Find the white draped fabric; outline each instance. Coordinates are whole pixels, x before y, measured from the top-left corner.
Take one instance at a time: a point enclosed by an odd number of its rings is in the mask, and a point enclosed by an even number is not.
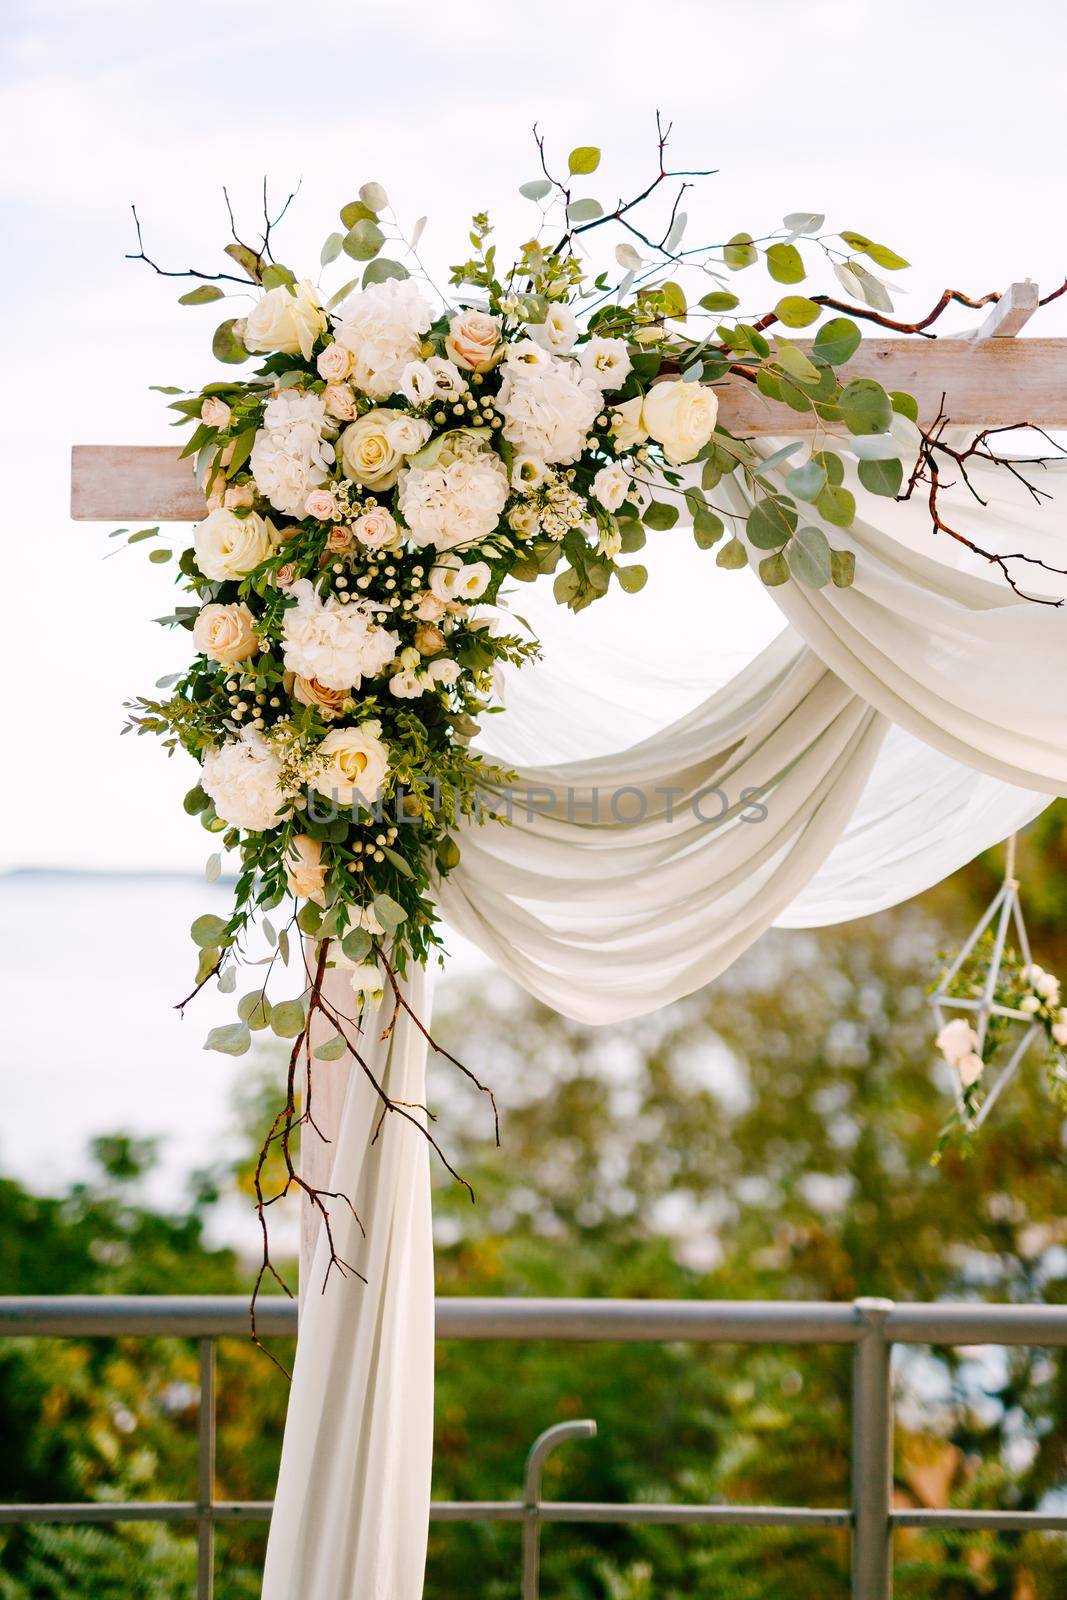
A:
[[[509,685],[508,710],[485,735],[486,746],[521,772],[508,823],[465,830],[461,865],[439,888],[443,917],[545,1003],[584,1022],[610,1022],[650,1011],[711,981],[770,925],[813,926],[868,914],[919,892],[1035,816],[1053,795],[1067,795],[1067,750],[1058,690],[1067,669],[1067,622],[1062,611],[1025,600],[942,538],[935,551],[921,507],[893,505],[857,491],[861,515],[847,533],[828,528],[832,543],[856,551],[855,586],[810,591],[790,581],[770,592],[788,626],[774,636],[766,596],[745,600],[743,638],[720,615],[745,577],[702,566],[698,601],[691,582],[628,613],[627,633],[609,664],[581,644],[576,618],[563,672],[551,662]],[[374,1091],[357,1074],[348,1093],[333,1185],[353,1196],[369,1240],[334,1210],[369,1284],[333,1279],[325,1296],[314,1291],[326,1266],[322,1243],[303,1319],[264,1589],[265,1600],[419,1600],[427,1519],[432,1418],[432,1280],[427,1145],[417,1130],[391,1117],[374,1145]],[[960,523],[982,544],[1054,560],[1050,535],[1062,540],[1062,515],[979,469],[973,479],[989,504],[951,496]],[[422,1099],[424,1041],[402,1022],[380,1059],[397,1098]],[[688,681],[668,681],[645,664],[657,636],[674,639],[688,605],[694,648]],[[1017,577],[1035,592],[1055,592],[1050,574],[1019,567]],[[425,1017],[429,995],[423,973],[413,978],[412,1001]],[[739,489],[722,485],[715,497],[739,512]]]

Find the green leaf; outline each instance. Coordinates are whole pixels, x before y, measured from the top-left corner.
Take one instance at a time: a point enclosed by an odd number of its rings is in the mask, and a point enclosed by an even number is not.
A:
[[[198,784],[187,792],[183,800],[183,808],[188,815],[195,815],[207,809],[210,803],[209,798],[201,786]]]
[[[868,257],[885,270],[898,270],[908,267],[910,263],[888,247],[875,243],[868,243],[864,252]]]
[[[792,232],[800,234],[814,234],[819,232],[826,220],[824,214],[810,213],[794,213],[786,215],[783,219],[784,226]]]
[[[578,224],[593,221],[603,216],[603,209],[599,201],[590,197],[575,200],[567,208],[567,218],[570,223]]]
[[[568,168],[571,175],[589,175],[596,170],[600,162],[601,152],[598,147],[590,146],[580,146],[572,150],[568,159]]]
[[[856,435],[882,433],[889,428],[892,418],[892,405],[884,388],[875,380],[868,378],[858,378],[852,380],[841,392],[839,403],[843,419],[850,432]]]
[[[228,319],[218,326],[212,339],[212,352],[218,361],[227,364],[241,364],[249,358],[249,353],[234,335],[234,324],[237,319]]]
[[[154,564],[164,564],[172,558],[173,552],[169,549],[161,548],[157,548],[149,552],[149,560]]]
[[[740,302],[737,296],[728,291],[711,291],[700,298],[699,305],[704,309],[712,313],[719,313],[728,311],[736,307]]]
[[[215,1027],[210,1030],[203,1048],[233,1056],[241,1056],[249,1050],[251,1043],[251,1034],[249,1029],[244,1023],[238,1022]]]
[[[360,201],[376,216],[388,207],[388,196],[383,186],[375,182],[369,182],[362,185],[359,190]]]
[[[831,555],[829,543],[821,529],[813,526],[803,526],[798,529],[787,551],[788,567],[793,576],[808,587],[821,588],[831,580]]]
[[[348,1046],[344,1038],[340,1034],[336,1034],[316,1047],[313,1053],[316,1059],[326,1061],[333,1061],[341,1059],[347,1052]]]
[[[270,1002],[262,990],[255,990],[243,996],[238,1005],[238,1017],[254,1031],[259,1031],[270,1025],[272,1010]]]
[[[450,837],[444,837],[439,842],[436,848],[436,858],[439,869],[444,873],[448,873],[458,865],[461,858],[461,853],[458,845],[455,840]]]
[[[342,207],[339,214],[341,222],[347,230],[351,230],[359,221],[363,220],[372,222],[376,221],[375,213],[360,200],[349,203]]]
[[[205,875],[206,879],[209,883],[213,883],[217,881],[221,875],[222,863],[222,858],[220,853],[216,852],[209,857],[205,868]]]
[[[383,853],[401,875],[408,878],[414,878],[414,873],[409,863],[401,854],[387,846],[381,846]]]
[[[389,258],[379,257],[369,263],[363,274],[362,284],[364,288],[373,283],[379,283],[390,279],[403,280],[410,276],[408,269],[398,262]]]
[[[178,303],[182,305],[203,305],[224,298],[224,292],[219,286],[212,284],[203,284],[179,296]]]
[[[219,993],[228,994],[235,991],[237,975],[235,967],[230,966],[218,977],[217,988]]]
[[[247,246],[239,243],[235,242],[224,246],[224,252],[242,268],[253,282],[259,282],[263,263],[261,257]]]
[[[539,201],[547,196],[553,188],[551,181],[546,178],[542,178],[524,183],[519,187],[519,193],[524,197],[532,201]]]
[[[324,267],[336,259],[342,252],[344,236],[336,231],[328,236],[323,245],[320,254],[320,265]]]
[[[805,269],[802,256],[794,245],[778,242],[769,247],[766,253],[768,270],[774,280],[781,283],[790,284],[802,281],[805,276]]]
[[[786,326],[794,328],[801,328],[809,325],[818,319],[822,308],[811,299],[801,296],[787,296],[778,301],[774,309],[780,321]]]
[[[786,483],[791,494],[797,498],[806,502],[813,502],[827,485],[826,474],[822,466],[816,459],[812,458],[801,466],[794,469],[786,475]]]
[[[831,554],[831,575],[834,586],[842,588],[848,587],[853,583],[855,572],[855,554],[849,550],[833,550]]]
[[[760,560],[758,567],[759,578],[767,586],[777,586],[787,581],[790,574],[789,566],[783,553],[778,552]]]
[[[778,337],[775,342],[775,358],[785,373],[796,381],[803,384],[817,384],[820,380],[820,370],[798,349],[784,338]]]
[[[739,569],[745,567],[748,562],[748,556],[744,545],[738,538],[734,537],[720,549],[716,556],[716,564],[722,568],[731,569]]]
[[[637,593],[646,585],[648,575],[646,567],[640,564],[634,564],[626,567],[617,567],[615,574],[621,588],[627,593]]]
[[[899,491],[903,480],[903,467],[899,459],[892,458],[879,460],[860,460],[858,468],[858,479],[865,489],[874,494],[889,497],[895,497]]]
[[[195,944],[202,948],[222,946],[227,941],[227,921],[214,914],[204,914],[195,919],[190,930],[191,936]]]
[[[842,483],[844,476],[844,464],[842,458],[834,451],[824,450],[813,454],[812,459],[818,462],[825,473],[829,485],[836,487]]]
[[[914,423],[918,423],[919,410],[917,401],[911,394],[901,391],[889,391],[889,397],[894,412],[907,418]]]
[[[381,894],[376,896],[373,902],[374,915],[387,934],[393,935],[407,916],[407,912],[394,900],[386,894]]]
[[[280,263],[273,262],[262,272],[262,284],[266,290],[294,285],[296,281],[295,275],[292,270]]]
[[[699,549],[711,549],[725,533],[725,524],[718,515],[706,507],[696,509],[693,515],[693,535]]]
[[[312,937],[318,932],[322,922],[322,911],[318,906],[308,900],[300,909],[296,918],[297,926],[301,933]]]
[[[376,221],[361,218],[350,229],[343,241],[343,250],[356,260],[369,261],[378,255],[384,243],[384,234]]]
[[[679,508],[673,504],[651,500],[644,510],[642,516],[642,520],[647,528],[657,531],[664,531],[673,527],[679,519]]]
[[[757,503],[749,515],[747,529],[749,541],[760,549],[775,549],[787,543],[797,525],[798,515],[796,508],[783,498],[776,496],[768,496]]]
[[[348,932],[341,942],[341,949],[345,956],[356,964],[364,962],[370,954],[372,949],[372,937],[365,929],[357,928]]]
[[[741,232],[734,235],[724,247],[724,263],[732,271],[740,271],[755,263],[758,258],[750,233]]]
[[[861,343],[862,336],[859,328],[850,318],[838,317],[825,324],[816,334],[813,349],[815,355],[834,366],[840,365],[849,360]]]
[[[270,1025],[275,1035],[281,1038],[297,1038],[303,1031],[305,1024],[305,1010],[304,1003],[302,999],[282,1002],[272,1008]]]
[[[196,985],[201,985],[206,982],[218,966],[220,958],[220,951],[214,947],[207,947],[200,950],[196,974]]]
[[[659,290],[665,315],[675,319],[685,319],[688,309],[687,298],[680,284],[672,280],[668,280],[659,286]]]
[[[836,526],[847,527],[853,522],[855,514],[855,498],[851,491],[843,487],[829,486],[820,493],[815,502],[816,508],[825,520]]]

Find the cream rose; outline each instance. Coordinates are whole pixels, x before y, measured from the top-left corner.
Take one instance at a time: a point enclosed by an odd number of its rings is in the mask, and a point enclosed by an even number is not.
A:
[[[339,509],[335,496],[326,489],[314,489],[308,495],[305,501],[304,510],[305,515],[320,521],[326,521],[335,520],[339,515]]]
[[[276,351],[288,354],[299,354],[309,360],[316,340],[326,329],[326,318],[315,288],[308,279],[292,287],[281,285],[266,292],[246,320],[244,343],[249,351]]]
[[[358,414],[353,390],[341,383],[328,383],[323,392],[323,397],[326,414],[337,421],[350,421]]]
[[[209,604],[200,611],[193,628],[193,638],[196,648],[205,655],[225,666],[235,665],[257,653],[260,643],[255,628],[255,618],[247,605],[243,602],[236,604]]]
[[[205,497],[210,510],[221,508],[232,510],[253,507],[255,500],[255,489],[253,484],[227,485],[224,479],[219,476]]]
[[[424,421],[381,409],[375,409],[350,424],[341,434],[339,445],[342,462],[349,477],[373,490],[394,487],[406,456],[418,450],[428,439],[432,430]]]
[[[352,527],[355,538],[368,549],[379,550],[392,548],[400,544],[400,531],[395,519],[386,507],[380,506],[358,517]]]
[[[604,508],[611,512],[617,511],[625,500],[630,488],[630,479],[623,467],[616,464],[603,466],[596,474],[591,485],[592,494]]]
[[[316,361],[316,369],[319,375],[328,384],[341,383],[350,373],[352,362],[351,352],[337,342],[331,342],[319,354]]]
[[[271,526],[254,512],[240,518],[230,510],[215,508],[194,530],[194,547],[197,565],[204,576],[213,581],[236,580],[260,565],[272,551]]]
[[[618,451],[624,451],[646,442],[649,436],[648,429],[643,420],[641,395],[613,408],[612,432]]]
[[[230,406],[216,396],[210,396],[204,400],[200,416],[203,423],[207,425],[221,430],[228,427],[232,413]]]
[[[468,310],[456,314],[451,320],[445,342],[446,353],[459,368],[475,371],[487,371],[500,360],[505,350],[501,340],[501,324],[499,318],[478,310]]]
[[[691,461],[710,439],[714,430],[719,401],[712,390],[699,383],[674,379],[653,385],[644,398],[641,410],[643,424],[650,435],[662,445],[669,461],[676,465]]]
[[[376,801],[389,770],[388,749],[380,738],[381,726],[378,721],[368,721],[356,728],[336,729],[327,734],[318,747],[316,764],[310,781],[312,787],[325,796],[348,807],[359,803],[368,808]]]
[[[316,903],[322,907],[325,903],[325,866],[322,861],[322,847],[320,842],[304,834],[293,835],[287,848],[284,863],[286,879],[290,890],[293,894]]]

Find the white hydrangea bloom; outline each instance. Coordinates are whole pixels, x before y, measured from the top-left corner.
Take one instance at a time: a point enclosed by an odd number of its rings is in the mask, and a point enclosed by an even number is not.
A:
[[[257,433],[250,457],[249,468],[259,490],[278,511],[302,518],[308,493],[324,484],[335,458],[334,448],[323,436],[326,412],[323,395],[287,388],[267,402],[264,413],[264,425]]]
[[[431,327],[432,309],[412,279],[388,279],[353,295],[340,307],[335,341],[353,354],[352,382],[372,399],[383,400],[401,391],[405,369],[420,356],[421,336]]]
[[[399,501],[400,509],[415,544],[443,550],[476,543],[494,531],[498,524],[509,492],[506,470],[497,455],[487,453],[425,468],[411,468],[401,474]]]
[[[375,677],[393,659],[399,647],[399,640],[396,634],[374,624],[369,607],[357,600],[343,606],[334,596],[323,603],[310,580],[302,579],[292,584],[290,591],[297,599],[297,604],[286,611],[283,621],[283,660],[286,668],[329,689],[358,689],[364,677]]]
[[[578,460],[585,448],[588,435],[602,404],[601,389],[583,374],[574,361],[552,357],[547,365],[522,368],[506,366],[496,407],[504,417],[504,435],[518,453],[533,456],[544,462],[569,464]]]
[[[281,763],[272,745],[260,731],[248,727],[237,737],[206,753],[200,783],[213,802],[218,816],[230,825],[255,831],[264,831],[276,826],[281,820],[279,814],[289,810],[289,798],[280,785]]]

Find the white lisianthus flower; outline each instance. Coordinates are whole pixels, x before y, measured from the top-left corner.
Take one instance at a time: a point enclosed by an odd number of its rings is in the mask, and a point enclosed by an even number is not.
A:
[[[954,1018],[942,1027],[936,1038],[937,1047],[950,1065],[957,1066],[964,1057],[976,1051],[978,1043],[978,1036],[972,1025],[964,1018]]]
[[[969,1052],[960,1058],[955,1064],[962,1086],[966,1088],[973,1086],[981,1077],[984,1070],[984,1063],[981,1056],[974,1052]]]
[[[551,353],[546,347],[528,338],[507,345],[504,357],[505,367],[512,367],[531,371],[548,367],[551,363]]]
[[[435,375],[424,360],[415,360],[407,363],[402,372],[399,385],[400,391],[411,404],[417,407],[425,405],[437,398]]]
[[[426,670],[426,675],[434,685],[450,688],[458,681],[462,670],[459,664],[455,660],[448,658],[439,658],[430,662]]]
[[[405,456],[415,453],[429,439],[432,429],[426,421],[394,411],[376,409],[359,418],[344,430],[340,437],[339,448],[344,469],[352,479],[375,491],[395,486]]]
[[[494,451],[468,458],[461,457],[442,466],[440,457],[432,467],[406,469],[400,478],[399,507],[415,544],[443,550],[475,543],[491,534],[498,524],[508,497],[506,469]]]
[[[322,847],[320,842],[304,834],[297,834],[292,837],[286,850],[283,864],[288,887],[293,894],[322,906],[325,906],[325,866],[322,860]]]
[[[645,443],[649,436],[642,414],[643,396],[636,397],[613,408],[612,417],[612,432],[617,450],[622,452]]]
[[[384,400],[399,391],[405,366],[419,357],[422,335],[431,327],[432,311],[413,278],[388,280],[372,285],[349,298],[339,309],[335,340],[352,354],[352,382],[373,400]]]
[[[420,676],[414,670],[403,668],[389,680],[389,690],[395,697],[403,699],[412,699],[420,697],[425,691],[427,686]]]
[[[300,579],[292,584],[289,591],[298,601],[285,612],[282,625],[284,666],[288,669],[329,689],[358,689],[364,677],[376,677],[393,658],[399,645],[397,635],[374,624],[369,606],[357,601],[343,605],[333,596],[324,605],[309,579]]]
[[[571,311],[564,305],[554,304],[549,309],[544,322],[528,325],[530,337],[534,342],[552,353],[562,355],[571,350],[578,333],[578,325]]]
[[[349,908],[347,915],[349,928],[355,930],[362,930],[366,932],[373,938],[380,938],[385,935],[385,930],[371,906]]]
[[[462,563],[455,555],[448,555],[436,563],[429,577],[430,593],[441,602],[447,604],[457,601],[472,602],[478,599],[485,593],[491,578],[491,570],[486,562]]]
[[[377,1005],[383,997],[385,979],[382,971],[375,961],[355,963],[345,956],[336,943],[331,955],[336,965],[347,973],[351,988],[361,1004],[366,1003]]]
[[[452,316],[445,342],[446,353],[459,369],[486,372],[500,360],[504,352],[500,318],[478,310],[466,310]]]
[[[281,285],[264,293],[254,309],[245,320],[243,343],[249,351],[275,351],[290,354],[301,354],[305,360],[310,359],[315,342],[326,329],[326,317],[314,285],[307,279],[292,287]]]
[[[193,640],[197,650],[224,666],[236,665],[256,654],[260,647],[253,614],[244,602],[226,605],[214,603],[206,605],[196,618],[193,629]]]
[[[446,358],[435,356],[429,356],[425,364],[433,375],[437,395],[440,399],[455,400],[466,392],[469,386],[458,367],[454,362]]]
[[[541,521],[539,512],[536,506],[531,503],[515,505],[507,514],[507,521],[509,526],[523,537],[532,538],[540,531]]]
[[[389,771],[389,750],[381,739],[381,723],[373,719],[353,728],[335,729],[328,733],[318,747],[313,760],[310,784],[316,791],[344,805],[359,803],[369,808],[377,800]]]
[[[583,373],[597,384],[602,391],[614,390],[621,388],[631,370],[632,365],[626,342],[621,339],[594,336],[577,350],[577,357]]]
[[[386,507],[378,506],[373,510],[363,514],[352,524],[352,531],[356,539],[366,548],[376,550],[396,548],[401,543],[401,532],[395,519]]]
[[[197,566],[205,578],[215,582],[236,580],[255,569],[270,555],[272,548],[272,530],[267,522],[255,513],[240,517],[230,510],[216,508],[194,529],[194,548]]]
[[[506,368],[496,406],[504,418],[503,434],[518,453],[533,456],[547,463],[571,463],[578,460],[586,446],[588,434],[601,407],[601,393],[595,384],[583,377],[579,368],[574,362],[552,358],[547,367],[528,369]]]
[[[274,828],[291,809],[289,798],[280,785],[281,763],[272,745],[260,731],[248,727],[238,737],[208,751],[204,759],[200,783],[213,802],[218,817],[233,826],[259,832]]]
[[[617,511],[623,504],[629,492],[631,480],[624,468],[617,464],[602,466],[592,480],[591,492],[604,508],[611,512]]]
[[[643,425],[651,436],[662,445],[669,461],[676,465],[691,461],[711,438],[717,418],[718,400],[714,392],[700,383],[671,379],[653,385],[644,397],[641,412]]]
[[[513,458],[511,474],[511,486],[521,492],[530,492],[541,486],[547,475],[547,465],[535,457],[527,455],[518,455]]]

